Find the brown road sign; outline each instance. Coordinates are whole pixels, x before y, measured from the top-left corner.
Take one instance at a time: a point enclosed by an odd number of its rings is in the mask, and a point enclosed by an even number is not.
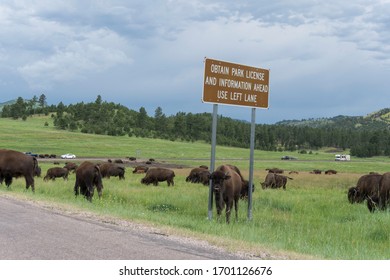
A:
[[[254,107],[259,108],[268,108],[269,88],[269,70],[247,66],[211,59],[205,58],[205,65],[204,84],[202,102]]]

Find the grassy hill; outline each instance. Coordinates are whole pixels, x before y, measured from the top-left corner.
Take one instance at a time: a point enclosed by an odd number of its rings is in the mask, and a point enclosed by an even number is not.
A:
[[[25,152],[32,152],[38,154],[52,154],[59,155],[67,153],[72,153],[79,157],[114,158],[124,158],[132,156],[145,159],[153,158],[159,160],[166,160],[177,163],[184,163],[194,166],[201,164],[210,165],[211,145],[201,142],[192,142],[174,141],[136,137],[99,135],[59,130],[53,126],[52,119],[48,116],[39,115],[39,116],[30,117],[25,121],[0,118],[0,147]],[[258,150],[254,150],[255,162],[255,168],[262,169],[271,168],[275,166],[289,170],[295,170],[310,171],[314,169],[312,161],[316,161],[318,169],[335,169],[334,153],[332,149],[324,149],[301,155],[297,152],[290,152],[286,154],[300,159],[296,161],[282,161],[281,157],[287,152],[271,152]],[[219,146],[217,142],[216,155],[216,165],[227,161],[232,162],[242,168],[248,169],[250,153],[249,149]],[[357,163],[352,166],[344,164],[337,167],[349,172],[386,171],[386,166],[381,162],[389,162],[389,158],[381,157],[375,157],[367,159],[351,159]]]
[[[341,115],[330,118],[321,118],[297,120],[286,120],[276,123],[276,125],[308,126],[311,127],[320,127],[335,126],[339,128],[352,129],[363,129],[367,130],[384,129],[389,128],[390,124],[390,108],[386,108],[381,110],[371,113],[366,116],[345,116]]]

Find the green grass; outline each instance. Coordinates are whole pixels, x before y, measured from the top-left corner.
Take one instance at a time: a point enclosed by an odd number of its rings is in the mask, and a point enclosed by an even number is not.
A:
[[[209,164],[210,145],[203,143],[189,143],[127,137],[113,137],[72,133],[56,130],[50,124],[47,128],[43,125],[48,117],[30,118],[26,122],[0,119],[0,147],[5,148],[42,153],[58,154],[69,152],[82,156],[122,157],[132,155],[139,149],[143,158],[151,157],[188,165],[186,169],[175,169],[175,187],[167,187],[165,182],[156,187],[139,184],[143,174],[132,174],[131,169],[127,168],[125,181],[115,178],[103,179],[104,187],[102,199],[98,200],[96,194],[91,204],[81,197],[75,198],[73,192],[75,175],[71,174],[68,181],[59,180],[44,182],[42,178],[36,178],[36,192],[25,191],[23,178],[15,179],[10,188],[0,185],[0,195],[10,195],[35,201],[43,201],[78,211],[89,212],[163,227],[180,234],[206,239],[210,242],[234,250],[245,250],[256,256],[264,256],[264,252],[277,258],[352,259],[389,259],[390,231],[390,212],[370,213],[364,204],[352,205],[348,203],[346,193],[348,188],[356,183],[359,177],[369,171],[385,172],[389,170],[389,158],[380,158],[335,162],[332,155],[321,152],[306,155],[304,160],[300,155],[298,161],[281,161],[280,156],[286,153],[256,151],[254,180],[256,187],[253,197],[252,221],[247,220],[247,203],[240,200],[239,213],[239,221],[228,225],[215,219],[215,209],[211,221],[207,219],[208,188],[202,185],[187,183],[185,179],[191,167],[201,164]],[[263,190],[259,187],[265,176],[267,167],[277,167],[289,170],[297,170],[300,174],[288,175],[294,178],[288,182],[286,191],[280,190]],[[245,177],[248,177],[248,167],[249,150],[223,147],[217,147],[217,165],[221,163],[233,163],[241,168]],[[308,172],[317,169],[335,169],[340,172],[336,175],[313,175]],[[53,164],[48,162],[39,162],[44,175]]]

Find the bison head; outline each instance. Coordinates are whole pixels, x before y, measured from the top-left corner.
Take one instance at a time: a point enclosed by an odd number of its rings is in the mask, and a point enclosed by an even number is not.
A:
[[[242,187],[241,191],[240,196],[241,199],[245,199],[248,198],[249,188],[249,181],[247,180],[242,180]],[[252,185],[252,193],[253,193],[255,189],[255,185],[253,183]]]
[[[213,190],[216,191],[220,191],[223,189],[223,185],[224,181],[230,179],[231,177],[229,174],[221,171],[215,171],[210,175],[210,179],[212,182]]]
[[[349,188],[348,193],[348,199],[351,204],[355,203],[357,199],[358,190],[356,186],[354,187]]]

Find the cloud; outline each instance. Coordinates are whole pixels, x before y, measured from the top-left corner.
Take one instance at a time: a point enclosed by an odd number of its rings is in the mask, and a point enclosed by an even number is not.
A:
[[[270,109],[258,114],[266,117],[259,121],[270,122],[284,119],[329,116],[342,113],[369,112],[384,106],[389,88],[387,82],[390,68],[389,1],[378,0],[370,2],[359,0],[353,2],[327,1],[249,1],[163,0],[150,2],[138,0],[86,1],[33,0],[8,2],[0,6],[1,37],[0,48],[0,89],[6,98],[14,97],[16,91],[28,98],[44,89],[47,99],[57,103],[66,92],[67,100],[74,102],[94,99],[98,93],[108,100],[137,108],[144,106],[151,112],[160,105],[166,114],[174,114],[180,110],[195,112],[210,111],[208,106],[200,102],[202,92],[204,67],[203,60],[205,56],[236,63],[270,69]],[[227,112],[235,117],[248,119],[245,109],[231,108],[224,109],[221,105],[220,112]]]
[[[85,79],[89,72],[102,72],[116,65],[126,63],[131,63],[132,59],[129,56],[127,42],[116,34],[107,29],[101,29],[73,35],[78,38],[70,41],[64,46],[56,46],[53,53],[43,58],[22,66],[18,68],[21,74],[28,82],[32,88],[41,88],[50,87],[55,83],[69,82],[80,79]]]

